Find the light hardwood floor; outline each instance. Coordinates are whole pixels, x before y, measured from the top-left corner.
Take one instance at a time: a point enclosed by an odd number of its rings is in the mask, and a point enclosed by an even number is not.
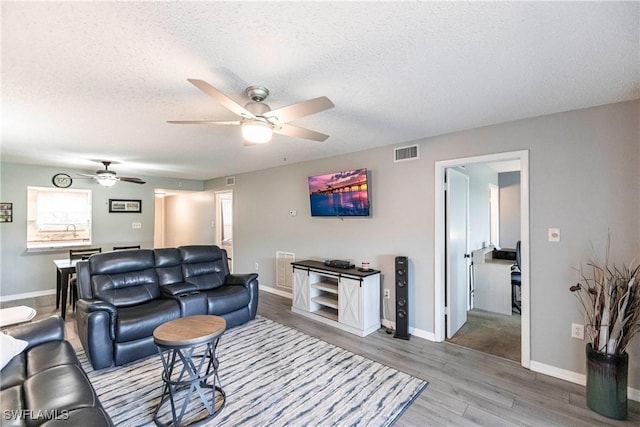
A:
[[[429,382],[428,386],[399,419],[396,427],[413,426],[604,426],[640,425],[640,403],[629,400],[629,416],[627,421],[616,421],[603,417],[588,409],[585,404],[584,387],[524,369],[516,362],[486,354],[449,343],[435,343],[414,337],[407,341],[396,339],[382,330],[362,338],[316,322],[290,312],[291,300],[265,292],[260,292],[259,314],[265,317]],[[14,301],[2,304],[3,307],[23,304],[35,307],[38,311],[37,319],[55,313],[55,302],[53,298],[45,297],[34,300]],[[67,338],[77,346],[78,342],[73,313],[69,313],[66,322]]]

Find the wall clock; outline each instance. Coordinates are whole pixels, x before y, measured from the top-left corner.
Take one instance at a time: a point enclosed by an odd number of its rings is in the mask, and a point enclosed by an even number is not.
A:
[[[71,186],[72,185],[72,181],[71,177],[67,174],[63,173],[58,173],[53,176],[52,181],[53,185],[60,188],[67,188]]]

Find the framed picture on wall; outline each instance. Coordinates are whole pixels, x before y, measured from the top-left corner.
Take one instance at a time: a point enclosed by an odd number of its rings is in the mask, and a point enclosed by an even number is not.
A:
[[[12,203],[0,203],[0,222],[12,222]]]
[[[131,199],[109,199],[109,213],[141,213],[141,200]]]

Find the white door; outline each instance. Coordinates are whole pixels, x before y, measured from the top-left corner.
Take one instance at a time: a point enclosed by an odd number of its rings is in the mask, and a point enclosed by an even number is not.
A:
[[[342,277],[339,282],[339,290],[338,305],[339,303],[338,318],[339,322],[355,328],[361,329],[363,328],[361,300],[362,301],[361,293],[362,291],[361,282],[358,280],[350,279]]]
[[[293,272],[292,307],[294,308],[306,311],[310,311],[309,273],[305,270],[296,269]]]
[[[446,174],[447,189],[445,198],[446,220],[446,298],[448,310],[447,321],[447,338],[451,338],[467,321],[467,313],[469,301],[468,236],[468,213],[469,179],[466,175],[448,167]]]

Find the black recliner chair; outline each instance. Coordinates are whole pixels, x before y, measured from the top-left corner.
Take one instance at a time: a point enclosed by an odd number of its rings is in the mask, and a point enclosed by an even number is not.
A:
[[[521,314],[521,303],[518,297],[521,287],[521,249],[520,251],[521,243],[519,240],[516,245],[516,263],[512,267],[511,275],[512,297],[512,309],[518,310],[516,311]]]

